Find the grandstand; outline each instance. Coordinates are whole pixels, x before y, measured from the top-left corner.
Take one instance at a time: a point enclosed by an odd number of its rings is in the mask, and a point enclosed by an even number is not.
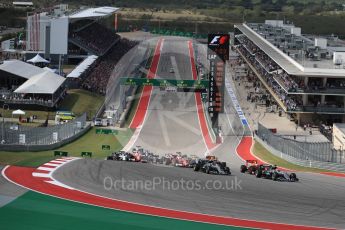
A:
[[[76,67],[64,77],[58,76],[47,69],[42,69],[17,60],[9,60],[4,63],[3,67],[0,71],[1,90],[2,96],[0,102],[9,104],[13,107],[32,109],[53,109],[57,107],[60,101],[64,96],[67,89],[74,89],[81,88],[98,94],[105,95],[109,79],[117,63],[130,49],[134,47],[137,43],[120,37],[115,30],[107,27],[104,19],[118,12],[119,8],[109,7],[86,8],[75,11],[69,11],[67,4],[62,4],[53,8],[45,9],[45,12],[35,13],[28,15],[27,22],[26,44],[22,60],[27,60],[31,58],[35,55],[39,54],[50,62],[49,67],[53,69],[59,68],[58,72],[62,75],[64,75],[60,68],[64,64],[70,64]],[[45,85],[48,89],[42,91]],[[17,68],[23,71],[14,70]]]
[[[100,58],[93,68],[86,74],[80,79],[81,83],[81,87],[89,91],[104,95],[106,94],[106,88],[110,77],[113,71],[116,64],[122,57],[126,53],[137,44],[137,42],[126,40],[128,39],[120,39],[107,53],[107,54]]]
[[[341,41],[333,37],[324,38],[301,35],[301,28],[290,24],[286,24],[282,21],[276,20],[266,20],[266,23],[259,23],[241,24],[235,25],[235,35],[234,46],[236,50],[262,83],[278,104],[284,111],[291,114],[301,123],[308,123],[312,122],[314,114],[318,114],[324,121],[333,122],[345,122],[345,57],[344,53],[338,51],[345,51],[345,47]]]
[[[103,25],[102,19],[110,16],[120,9],[112,7],[105,7],[89,8],[73,12],[68,11],[68,7],[63,4],[57,6],[49,11],[29,15],[27,20],[26,49],[28,53],[36,52],[44,53],[45,57],[49,57],[54,62],[60,61],[62,55],[65,62],[73,61],[78,62],[90,55],[94,55],[101,56],[107,53],[108,50],[119,41],[120,37],[116,34],[114,30],[110,29]]]

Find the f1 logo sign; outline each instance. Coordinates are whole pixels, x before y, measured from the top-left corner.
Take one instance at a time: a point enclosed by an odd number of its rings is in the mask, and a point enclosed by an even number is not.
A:
[[[214,60],[218,57],[222,60],[228,60],[229,58],[229,48],[230,38],[229,34],[223,33],[225,34],[209,34],[208,37],[208,50],[207,55],[208,60]]]
[[[221,36],[214,36],[210,43],[210,45],[217,45],[218,43],[218,41]]]
[[[225,45],[228,41],[229,40],[229,36],[227,35],[214,35],[210,42],[209,43],[210,46],[221,45]]]

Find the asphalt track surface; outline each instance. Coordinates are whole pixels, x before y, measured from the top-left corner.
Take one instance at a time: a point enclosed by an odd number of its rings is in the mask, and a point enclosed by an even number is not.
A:
[[[159,87],[155,87],[152,91],[149,105],[144,123],[140,135],[134,145],[139,145],[161,155],[168,153],[182,152],[188,154],[194,154],[199,156],[203,156],[207,150],[202,135],[197,117],[197,110],[194,93],[176,92],[171,92],[161,91]],[[157,71],[155,78],[166,79],[177,79],[181,80],[188,79],[193,79],[191,69],[188,45],[187,40],[183,39],[178,39],[164,38],[163,45]],[[170,72],[173,68],[173,73]]]
[[[0,207],[4,206],[14,200],[18,197],[25,193],[27,190],[23,188],[13,184],[5,179],[1,174],[0,177]],[[3,169],[3,166],[0,166],[0,171],[4,170]]]
[[[224,134],[224,143],[212,151],[222,160],[227,161],[232,171],[232,176],[220,176],[197,173],[190,169],[167,167],[156,165],[136,163],[105,161],[86,159],[74,161],[58,169],[53,175],[55,179],[75,188],[92,193],[118,199],[149,205],[167,208],[215,215],[292,224],[341,228],[345,228],[345,178],[340,178],[308,173],[297,173],[301,181],[296,183],[270,181],[239,173],[239,166],[242,162],[235,152],[240,139],[241,127],[228,96],[226,102],[226,114],[222,114],[220,123]],[[194,95],[190,94],[178,93],[163,94],[159,89],[154,89],[152,95],[146,119],[136,144],[152,150],[160,154],[179,151],[188,154],[203,155],[206,150],[197,118]],[[165,39],[157,74],[161,78],[172,78],[191,79],[187,42],[182,40]],[[143,188],[140,183],[155,180],[157,185],[152,189]],[[112,188],[109,178],[114,182],[125,183]],[[130,187],[133,181],[139,183],[136,189]],[[174,73],[170,73],[170,68],[176,68]],[[103,185],[106,177],[106,189]],[[216,187],[212,188],[212,183],[216,183]]]

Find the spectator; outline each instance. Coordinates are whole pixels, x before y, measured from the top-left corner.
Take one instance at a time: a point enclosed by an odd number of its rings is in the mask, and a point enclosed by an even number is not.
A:
[[[116,64],[122,57],[126,53],[138,43],[134,42],[125,39],[121,39],[111,50],[97,62],[94,68],[89,68],[91,69],[89,73],[85,78],[82,84],[82,87],[87,90],[103,95],[107,94],[106,93],[106,89],[109,79],[114,68]]]

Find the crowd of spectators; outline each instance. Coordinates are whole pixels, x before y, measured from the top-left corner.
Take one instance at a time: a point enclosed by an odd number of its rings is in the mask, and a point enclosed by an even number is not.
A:
[[[341,79],[328,79],[327,84],[326,82],[326,87],[329,88],[340,89],[344,89],[345,87],[345,80]]]
[[[256,52],[255,57],[255,58],[259,64],[261,64],[264,69],[268,72],[272,72],[278,70],[279,66],[272,60],[271,60],[269,56],[264,53],[259,51],[260,52]]]
[[[248,39],[245,35],[241,34],[241,35],[236,36],[236,38],[242,45],[251,55],[255,55],[256,52],[260,50],[259,49],[253,42]]]
[[[90,68],[90,72],[85,78],[82,84],[82,88],[105,96],[108,81],[116,64],[122,57],[126,53],[138,43],[125,39],[121,39],[108,53],[99,59],[94,68]]]
[[[71,36],[71,38],[76,40],[84,46],[93,51],[98,55],[102,55],[108,51],[112,45],[116,43],[120,38],[121,37],[114,32],[104,26],[96,22],[76,32],[71,32],[70,38]]]
[[[289,92],[296,92],[303,84],[304,86],[304,81],[301,81],[300,84],[296,83],[296,81],[295,81],[291,78],[289,74],[288,74],[283,70],[282,69],[282,73],[273,73],[275,79],[281,83]]]
[[[247,53],[251,56],[255,57],[255,61],[259,63],[268,72],[273,74],[276,81],[281,85],[289,92],[296,92],[300,90],[303,91],[315,91],[329,89],[345,89],[345,80],[339,79],[328,79],[326,85],[323,84],[322,78],[310,78],[308,83],[306,86],[303,79],[299,79],[295,76],[291,76],[283,70],[279,68],[279,66],[265,53],[260,50],[252,41],[248,39],[245,35],[241,34],[236,36],[236,38]]]
[[[311,78],[310,80],[309,78],[308,85],[308,86],[304,88],[307,90],[319,90],[324,89],[323,84],[323,83],[322,79],[318,78]]]
[[[295,96],[291,95],[288,95],[286,91],[279,85],[277,81],[274,77],[279,76],[283,76],[284,78],[284,73],[272,73],[277,66],[268,58],[266,54],[265,54],[257,48],[249,51],[247,47],[251,47],[254,45],[249,42],[250,46],[246,43],[241,43],[249,40],[240,38],[243,40],[239,40],[241,44],[238,49],[254,67],[259,74],[263,77],[265,81],[268,85],[279,98],[287,108],[288,110],[293,111],[298,110],[301,105],[302,105],[302,101]],[[288,77],[284,80],[288,81]],[[288,85],[293,83],[288,82]]]
[[[302,81],[298,83],[289,75],[283,70],[281,70],[277,64],[265,53],[260,50],[257,46],[244,35],[238,35],[236,38],[247,51],[251,56],[255,56],[256,62],[257,62],[268,72],[274,74],[275,79],[280,83],[289,91],[296,91],[303,86],[304,82]]]

